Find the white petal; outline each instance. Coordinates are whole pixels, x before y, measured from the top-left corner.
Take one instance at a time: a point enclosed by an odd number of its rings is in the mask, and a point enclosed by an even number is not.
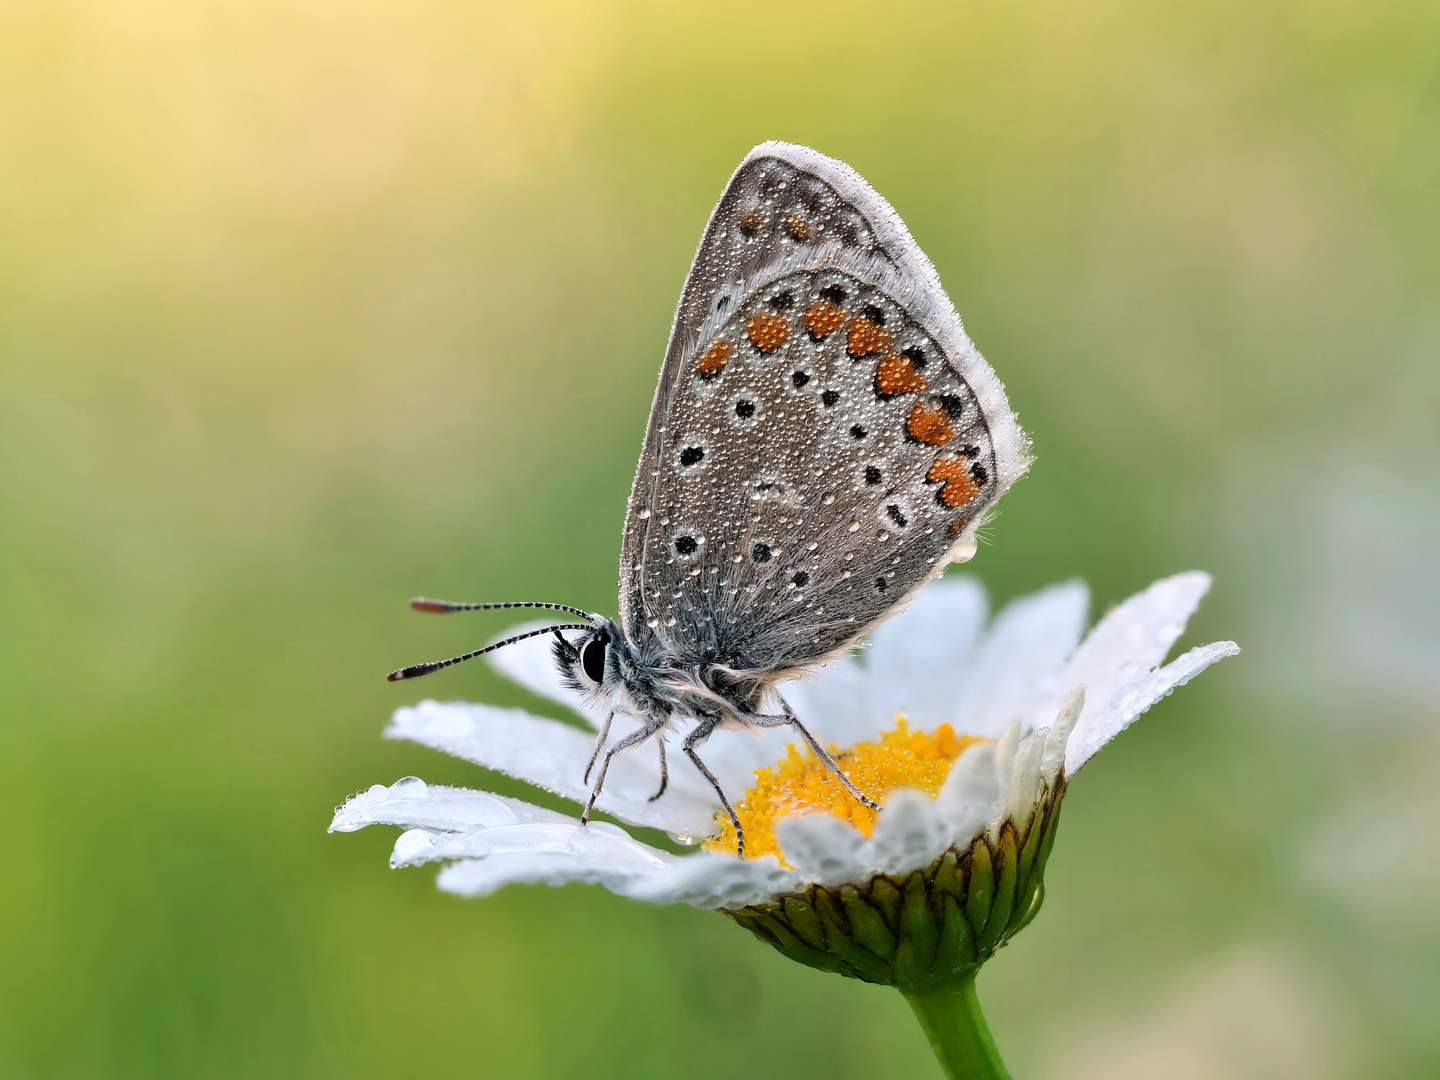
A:
[[[983,639],[975,662],[950,716],[956,732],[995,738],[1015,719],[1030,721],[1038,704],[1061,692],[1060,677],[1065,664],[1075,650],[1085,626],[1089,603],[1088,588],[1075,580],[1014,601],[1003,610]]]
[[[1056,782],[1068,740],[1084,705],[1084,687],[1069,696],[1054,723],[1024,737],[1015,749],[1015,755],[1007,776],[999,776],[999,796],[992,810],[987,831],[992,844],[996,844],[1007,820],[1024,829],[1041,797],[1041,793]],[[1011,732],[1019,729],[1012,723]]]
[[[1015,719],[995,743],[995,755],[994,759],[996,780],[1002,797],[1007,795],[1010,782],[1013,777],[1015,760],[1021,740],[1021,722]]]
[[[398,709],[386,731],[387,737],[410,739],[526,781],[582,803],[590,793],[582,778],[593,747],[593,738],[574,727],[514,709],[459,703],[443,704],[427,700],[414,707]],[[707,836],[715,831],[713,815],[719,804],[706,801],[676,785],[654,804],[647,800],[659,788],[657,749],[648,745],[615,758],[597,807],[628,822],[690,836]]]
[[[549,852],[517,852],[512,854],[495,856],[480,860],[465,860],[453,863],[443,868],[436,879],[440,889],[468,897],[484,897],[509,884],[539,884],[555,886],[576,882],[601,884],[615,892],[638,875],[635,871],[587,861],[573,856]]]
[[[1105,711],[1116,689],[1143,677],[1161,663],[1209,587],[1211,578],[1202,572],[1188,572],[1158,581],[1141,593],[1136,594],[1106,614],[1083,641],[1062,674],[1057,692],[1039,705],[1031,720],[1036,726],[1048,725],[1061,708],[1063,698],[1075,687],[1083,685],[1087,688],[1085,709],[1076,725],[1079,731]]]
[[[377,785],[351,798],[337,809],[329,832],[351,832],[375,823],[444,831],[465,831],[477,827],[491,827],[525,821],[561,820],[564,816],[522,801],[473,790],[426,784],[418,778],[407,777],[390,786]]]
[[[1042,772],[1047,784],[1053,785],[1063,765],[1067,747],[1073,731],[1083,711],[1086,698],[1086,688],[1082,686],[1075,689],[1062,707],[1059,715],[1046,733],[1042,764]]]
[[[973,578],[963,576],[936,580],[914,597],[907,612],[880,625],[871,634],[871,646],[864,658],[873,715],[871,737],[892,726],[895,713],[903,713],[914,727],[929,730],[950,719],[974,660],[975,645],[989,608],[983,587]]]
[[[658,904],[682,902],[698,908],[740,907],[769,899],[778,894],[801,891],[803,883],[795,873],[782,867],[773,856],[767,855],[757,859],[739,859],[732,856],[703,853],[674,860],[663,870],[635,880],[623,886],[625,896]]]
[[[785,857],[802,879],[828,886],[865,883],[874,872],[866,839],[849,824],[827,813],[814,813],[781,819],[776,823],[776,833]]]
[[[1001,794],[994,744],[980,744],[966,748],[952,767],[936,799],[935,809],[945,826],[950,843],[960,847],[968,845],[981,831],[990,819]]]
[[[593,728],[598,729],[605,719],[604,713],[587,704],[583,696],[562,683],[552,655],[553,636],[540,635],[516,643],[488,655],[487,659],[494,668],[515,682],[539,696],[565,706],[583,718]],[[553,624],[553,620],[538,620],[512,627],[494,640]]]
[[[415,865],[423,862],[453,859],[478,859],[522,853],[544,853],[571,856],[587,864],[603,863],[617,869],[646,872],[665,866],[675,857],[637,841],[616,826],[601,822],[582,825],[575,818],[558,821],[520,823],[489,828],[478,828],[465,833],[428,833],[428,844],[422,847],[417,835],[428,830],[411,830],[400,839],[413,838],[408,844],[398,843],[392,865]]]
[[[987,830],[991,843],[998,843],[1002,829],[1007,820],[1022,826],[1029,819],[1031,810],[1038,801],[1042,776],[1042,760],[1049,732],[1043,730],[1029,735],[1018,744],[1008,780],[1001,778],[1000,785],[1002,794],[996,805]]]
[[[332,831],[352,831],[371,823],[419,824],[398,836],[390,862],[394,868],[444,860],[461,860],[440,872],[439,887],[468,896],[482,896],[510,883],[596,882],[622,895],[655,903],[683,902],[705,909],[754,903],[803,887],[800,879],[771,856],[749,861],[710,853],[679,858],[644,844],[610,823],[595,822],[583,827],[576,819],[525,803],[481,792],[427,785],[409,777],[388,788],[378,784],[340,807]]]
[[[1070,777],[1111,739],[1155,703],[1220,659],[1238,654],[1240,650],[1234,642],[1224,641],[1194,648],[1171,663],[1147,676],[1119,688],[1113,695],[1106,710],[1093,719],[1087,710],[1071,736],[1066,750],[1065,769]]]
[[[624,844],[593,825],[583,828],[576,823],[567,827],[571,834],[565,837],[553,836],[539,846],[523,843],[508,849],[494,847],[483,858],[465,859],[445,867],[438,876],[437,883],[441,889],[467,896],[484,896],[507,884],[532,883],[556,886],[574,882],[597,883],[622,894],[628,885],[665,868],[661,854],[634,841]]]
[[[430,860],[429,852],[433,850],[436,843],[443,838],[454,835],[450,833],[438,833],[425,828],[413,828],[401,834],[396,840],[390,860],[390,867],[395,868],[421,864]]]
[[[524,849],[456,862],[442,869],[437,881],[440,888],[466,896],[484,896],[510,883],[532,883],[556,886],[574,882],[599,884],[620,895],[656,904],[685,903],[698,908],[737,907],[769,900],[778,894],[795,891],[804,886],[796,876],[779,865],[773,857],[753,860],[706,854],[674,859],[659,867],[577,852]]]
[[[879,815],[870,843],[870,865],[877,870],[894,875],[902,875],[927,866],[942,855],[949,845],[949,837],[945,822],[932,800],[922,792],[904,790],[893,793],[886,801],[883,812]]]

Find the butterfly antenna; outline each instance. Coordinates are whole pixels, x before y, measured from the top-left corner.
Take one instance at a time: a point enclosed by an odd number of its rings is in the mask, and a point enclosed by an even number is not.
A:
[[[412,609],[428,613],[448,613],[468,611],[523,608],[536,608],[561,611],[585,618],[590,618],[590,613],[567,605],[539,602],[513,602],[467,603],[453,602],[422,597],[411,598],[409,602]]]
[[[591,628],[591,624],[564,624],[542,628],[515,635],[488,646],[463,655],[444,660],[409,666],[393,671],[387,675],[387,681],[395,682],[423,676],[502,648],[528,638],[568,629],[586,630]]]

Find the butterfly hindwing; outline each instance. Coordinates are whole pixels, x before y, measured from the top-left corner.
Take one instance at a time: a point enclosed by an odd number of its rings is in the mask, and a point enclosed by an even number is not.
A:
[[[803,148],[768,143],[751,153],[732,178],[709,223],[681,298],[627,515],[621,574],[622,623],[632,642],[668,653],[682,663],[716,663],[742,670],[779,672],[812,663],[856,638],[946,564],[948,552],[969,540],[983,513],[1027,466],[1026,443],[992,371],[970,344],[931,267],[889,206],[848,167]]]

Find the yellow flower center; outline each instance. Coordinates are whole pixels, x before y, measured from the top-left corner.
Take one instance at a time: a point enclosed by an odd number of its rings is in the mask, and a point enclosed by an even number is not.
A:
[[[827,767],[807,749],[803,757],[791,743],[786,758],[774,766],[755,771],[755,782],[735,809],[745,834],[745,856],[780,855],[774,829],[778,819],[800,813],[827,812],[853,825],[866,837],[872,835],[878,813],[854,798]],[[878,742],[864,742],[841,752],[830,750],[837,763],[856,787],[879,803],[898,788],[916,789],[934,797],[939,791],[953,763],[967,746],[984,740],[977,737],[957,737],[950,724],[942,724],[932,732],[911,731],[903,717],[896,716],[896,729],[881,734]],[[737,847],[734,826],[723,812],[716,816],[722,832],[704,843],[704,850],[734,854]]]

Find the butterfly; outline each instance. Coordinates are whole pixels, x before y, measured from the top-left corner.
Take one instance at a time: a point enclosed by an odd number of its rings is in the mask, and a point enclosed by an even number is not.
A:
[[[613,757],[660,735],[661,797],[668,782],[664,733],[686,727],[681,750],[714,788],[744,850],[744,834],[735,809],[698,750],[717,729],[790,726],[854,797],[873,807],[778,694],[777,685],[845,652],[952,562],[973,556],[977,529],[998,498],[1029,468],[1029,444],[992,369],[971,343],[930,262],[890,205],[849,166],[802,146],[769,141],[753,149],[734,172],[709,220],[679,301],[628,505],[623,534],[618,621],[561,604],[411,601],[417,610],[439,612],[543,607],[581,619],[519,634],[463,656],[392,671],[391,681],[421,676],[538,634],[554,634],[553,657],[563,681],[606,714],[585,779],[599,766],[582,819],[587,822]],[[608,746],[616,713],[639,721],[636,730]]]

